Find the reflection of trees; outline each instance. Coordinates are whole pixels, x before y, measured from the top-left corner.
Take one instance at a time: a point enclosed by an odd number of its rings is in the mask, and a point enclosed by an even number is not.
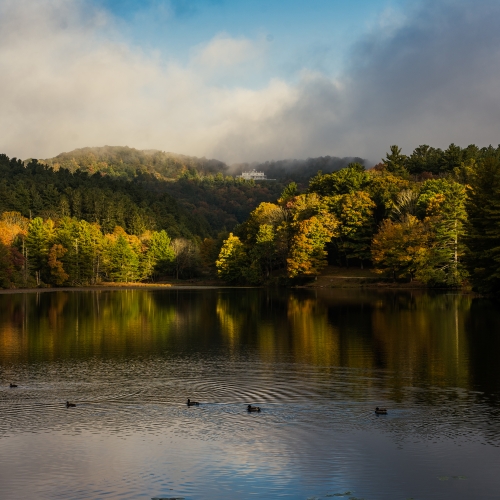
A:
[[[186,351],[207,357],[210,350],[245,355],[249,351],[266,363],[298,362],[326,370],[339,367],[364,370],[385,369],[385,377],[367,377],[361,390],[372,384],[385,384],[393,390],[395,399],[402,397],[401,388],[421,385],[469,387],[471,375],[482,384],[487,384],[496,348],[489,332],[497,332],[500,325],[493,308],[477,301],[472,309],[469,296],[420,292],[385,293],[359,290],[302,290],[222,289],[199,291],[149,291],[139,290],[66,292],[2,295],[0,301],[3,314],[0,318],[0,363],[94,356],[105,357],[168,353],[173,356],[183,356]]]
[[[326,366],[338,366],[340,361],[339,342],[339,330],[328,321],[328,310],[323,303],[319,302],[313,297],[302,297],[294,295],[289,295],[287,316],[292,337],[294,357],[297,361]]]
[[[476,388],[490,394],[496,394],[497,400],[496,405],[500,404],[499,390],[500,384],[500,365],[498,360],[498,356],[500,351],[500,316],[498,312],[499,305],[497,301],[492,301],[485,299],[474,299],[471,304],[470,313],[466,318],[465,327],[467,333],[468,347],[470,354],[470,365],[471,377]]]
[[[470,306],[470,300],[467,296],[451,295],[436,295],[432,297],[424,293],[424,295],[408,295],[402,300],[397,298],[392,302],[383,302],[373,309],[373,334],[377,350],[381,353],[380,366],[393,371],[396,375],[393,387],[396,391],[404,387],[409,387],[425,383],[435,386],[469,387],[468,357],[464,326],[464,316]]]
[[[0,297],[1,306],[4,313],[0,321],[0,342],[3,347],[0,352],[0,361],[43,360],[50,360],[68,357],[87,357],[99,355],[119,355],[143,349],[153,349],[159,347],[167,340],[171,325],[175,322],[176,311],[174,306],[158,307],[151,293],[135,290],[128,290],[117,292],[107,292],[103,291],[42,293],[5,295]]]

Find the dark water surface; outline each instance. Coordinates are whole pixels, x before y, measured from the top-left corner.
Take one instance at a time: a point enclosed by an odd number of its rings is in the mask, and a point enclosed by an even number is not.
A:
[[[281,291],[224,289],[216,290],[140,290],[0,295],[0,499],[146,499],[155,498],[216,499],[279,498],[306,499],[334,498],[357,499],[498,499],[500,495],[500,317],[499,304],[462,295],[351,290]],[[375,405],[388,407],[387,416],[374,415]],[[248,403],[261,406],[262,413],[246,413]],[[199,407],[186,407],[187,397],[202,403]],[[76,403],[76,408],[65,408],[66,400]]]

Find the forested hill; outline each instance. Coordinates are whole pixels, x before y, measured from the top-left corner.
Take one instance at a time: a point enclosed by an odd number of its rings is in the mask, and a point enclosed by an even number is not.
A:
[[[19,211],[26,217],[39,215],[56,218],[64,215],[99,223],[104,231],[112,231],[117,224],[132,234],[139,234],[146,229],[166,229],[172,237],[198,237],[215,236],[222,231],[230,231],[238,224],[243,222],[260,203],[274,201],[289,182],[296,182],[300,188],[306,189],[310,178],[319,172],[330,173],[345,167],[351,160],[364,161],[358,158],[321,157],[304,160],[287,160],[229,166],[218,160],[188,156],[154,150],[139,150],[124,146],[106,146],[93,148],[87,147],[60,154],[53,158],[24,162],[26,169],[4,167],[16,161],[3,158],[4,187],[12,194],[0,202],[2,209]],[[273,182],[255,183],[236,178],[241,171],[253,169],[262,170]],[[18,194],[21,185],[30,196]],[[13,182],[16,186],[6,187]]]
[[[125,146],[106,146],[102,147],[87,147],[60,154],[53,158],[40,161],[50,166],[56,171],[64,169],[74,172],[78,170],[92,174],[99,172],[108,175],[121,177],[132,178],[141,173],[151,174],[161,179],[174,180],[187,173],[202,175],[214,175],[227,172],[228,168],[226,164],[217,160],[193,157],[156,150],[139,150]]]
[[[268,161],[260,163],[242,163],[229,166],[223,162],[215,159],[200,158],[156,150],[139,150],[125,146],[105,146],[103,147],[88,147],[62,153],[53,158],[45,159],[39,161],[50,166],[56,171],[66,169],[73,173],[77,170],[91,174],[100,173],[114,177],[121,177],[131,179],[141,174],[149,174],[164,180],[175,180],[185,176],[189,178],[230,174],[236,176],[245,171],[253,169],[264,172],[269,178],[285,184],[292,182],[306,186],[310,178],[319,172],[330,173],[346,167],[349,163],[354,162],[365,164],[365,160],[358,157],[347,157],[343,158],[327,156],[314,158],[273,161]]]

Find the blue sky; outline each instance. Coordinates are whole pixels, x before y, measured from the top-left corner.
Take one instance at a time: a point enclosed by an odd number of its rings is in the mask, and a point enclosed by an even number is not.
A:
[[[10,156],[46,158],[77,148],[89,146],[119,145],[216,158],[231,163],[325,156],[361,156],[376,164],[395,143],[408,154],[421,143],[443,148],[451,144],[498,145],[500,112],[500,32],[497,25],[500,9],[498,0],[250,0],[0,0],[0,107],[0,151]]]
[[[268,64],[262,71],[261,78],[280,77],[292,80],[303,68],[334,75],[340,71],[348,58],[351,46],[365,34],[378,30],[382,24],[397,20],[404,15],[405,0],[249,0],[144,0],[96,0],[96,4],[108,10],[122,22],[122,29],[129,39],[147,50],[160,50],[164,58],[186,59],[193,48],[221,34],[225,34],[233,38],[266,39],[270,54]]]

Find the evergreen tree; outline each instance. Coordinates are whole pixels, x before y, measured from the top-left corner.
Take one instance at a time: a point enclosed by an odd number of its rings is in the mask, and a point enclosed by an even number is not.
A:
[[[42,281],[47,282],[51,279],[48,265],[48,255],[54,236],[54,223],[50,219],[44,222],[42,218],[37,217],[30,222],[25,242],[28,252],[30,265],[35,274],[35,278],[38,286]]]
[[[386,154],[386,158],[382,160],[386,170],[391,173],[397,175],[404,177],[408,177],[408,171],[406,167],[407,163],[407,159],[406,155],[401,154],[401,149],[397,145],[393,145],[389,147],[391,152]]]
[[[120,234],[114,239],[109,240],[105,252],[105,262],[108,274],[113,281],[126,283],[136,281],[139,277],[139,260],[138,256],[127,240],[124,235]]]
[[[479,291],[487,293],[500,293],[500,160],[494,155],[479,162],[475,171],[471,177],[466,209],[468,214],[467,231],[465,241],[468,248],[466,259],[473,284]]]

